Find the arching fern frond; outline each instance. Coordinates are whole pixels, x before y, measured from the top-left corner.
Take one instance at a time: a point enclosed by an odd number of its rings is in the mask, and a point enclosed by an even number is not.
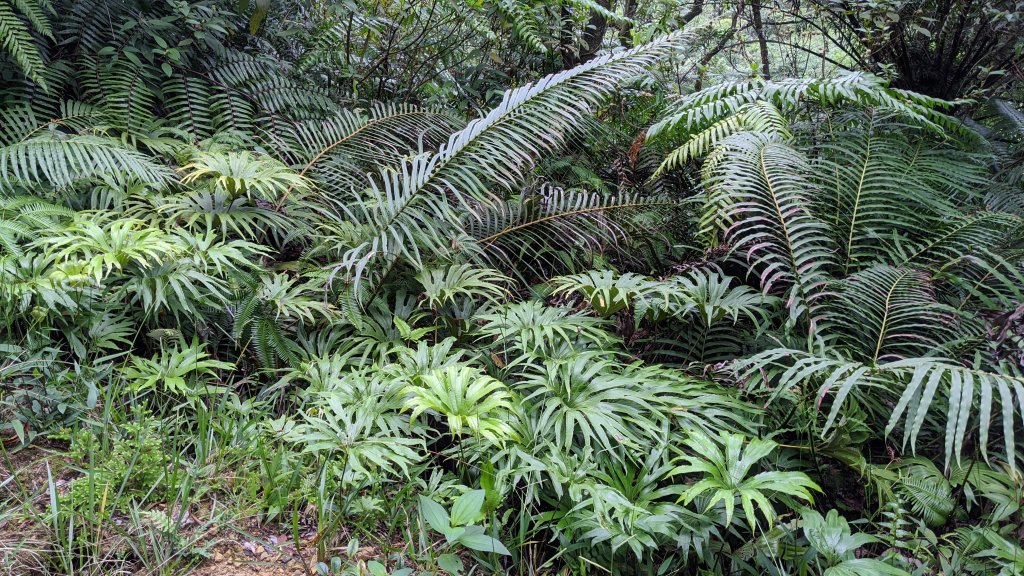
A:
[[[837,294],[835,303],[828,313],[822,329],[826,336],[835,336],[845,348],[856,352],[856,357],[870,364],[926,355],[939,345],[952,337],[952,313],[937,302],[931,281],[926,273],[908,268],[897,268],[885,265],[876,265],[833,284],[832,288]]]
[[[531,8],[519,0],[496,0],[495,5],[497,10],[513,29],[518,37],[528,46],[541,54],[545,54],[549,51],[540,32],[536,16],[531,13]]]
[[[951,211],[952,207],[947,204],[944,211],[937,208],[944,201],[939,191],[923,184],[926,159],[904,155],[909,146],[905,140],[885,134],[885,125],[877,127],[872,118],[868,118],[865,126],[855,126],[841,132],[819,147],[819,154],[815,162],[815,179],[821,186],[823,197],[819,202],[822,217],[833,224],[832,229],[839,250],[837,257],[842,275],[876,261],[885,251],[878,237],[899,234],[906,237],[918,237],[929,228],[929,216],[937,220],[937,214]]]
[[[900,265],[910,265],[925,266],[936,269],[952,265],[981,248],[1000,245],[1007,237],[1009,232],[1022,226],[1022,221],[1019,217],[997,212],[979,212],[974,214],[961,216],[950,213],[945,217],[946,223],[919,241],[894,241],[890,251],[892,260]]]
[[[667,172],[687,162],[704,156],[723,140],[736,133],[746,131],[757,132],[776,135],[782,139],[789,139],[788,122],[774,104],[764,101],[757,101],[742,105],[733,115],[724,117],[689,137],[687,141],[667,155],[651,178],[655,179]]]
[[[297,122],[281,131],[266,134],[279,156],[290,163],[302,166],[298,174],[315,179],[322,190],[337,193],[365,184],[365,172],[378,166],[395,164],[408,154],[421,151],[424,146],[438,147],[458,125],[454,119],[445,114],[405,104],[376,104],[367,111],[343,111],[327,118]]]
[[[909,121],[927,127],[965,130],[961,122],[940,111],[951,107],[953,103],[906,91],[890,88],[885,80],[867,73],[853,72],[834,78],[818,79],[795,79],[771,80],[757,79],[721,84],[688,95],[678,101],[666,117],[652,125],[648,132],[649,139],[675,131],[681,127],[688,133],[692,133],[725,116],[736,114],[746,106],[757,101],[768,101],[785,112],[793,109],[805,102],[812,101],[824,106],[853,105],[882,108],[898,113]]]
[[[720,144],[705,164],[708,198],[703,220],[706,226],[718,226],[724,231],[726,239],[745,255],[765,291],[770,292],[780,289],[787,291],[792,322],[803,316],[822,290],[827,279],[827,270],[834,262],[834,247],[825,224],[812,214],[809,207],[815,189],[809,177],[809,166],[803,154],[772,137],[761,133],[737,133]]]
[[[55,132],[37,136],[0,148],[0,183],[12,184],[16,182],[47,182],[54,186],[64,186],[79,180],[102,176],[121,183],[133,180],[157,186],[161,186],[174,179],[173,172],[149,157],[111,138],[88,135],[68,135]]]
[[[103,124],[102,110],[96,106],[75,100],[62,100],[55,104],[53,111],[48,108],[51,103],[44,100],[0,109],[0,145],[12,145],[57,126],[67,131],[81,133],[91,132],[97,124]]]
[[[469,207],[473,203],[492,203],[519,181],[538,156],[562,144],[583,118],[624,79],[638,74],[675,46],[676,37],[670,36],[631,50],[598,58],[572,69],[545,77],[539,81],[507,92],[501,103],[486,115],[471,122],[461,131],[451,135],[447,143],[434,154],[421,155],[406,161],[396,169],[385,169],[372,181],[378,196],[391,199],[390,205],[381,205],[381,216],[374,219],[377,235],[349,251],[342,264],[359,281],[362,271],[371,259],[384,254],[412,257],[415,261],[420,248],[414,246],[414,237],[423,238],[421,231],[425,222],[435,227],[438,221],[457,222],[452,204]]]
[[[518,198],[495,205],[482,205],[464,217],[464,227],[480,247],[480,259],[493,265],[515,270],[525,265],[540,277],[548,276],[551,268],[557,268],[556,261],[571,255],[573,251],[615,246],[638,228],[645,228],[642,222],[635,226],[630,217],[635,214],[659,213],[679,207],[679,202],[663,197],[648,197],[628,193],[605,195],[584,191],[545,187],[538,194],[521,194]]]
[[[141,133],[149,131],[158,123],[156,109],[160,98],[158,94],[158,70],[153,67],[134,63],[124,58],[112,62],[99,58],[86,60],[88,73],[82,75],[82,85],[90,101],[95,102],[104,112],[105,122],[109,125],[131,133]],[[168,104],[173,104],[173,99],[169,93]]]
[[[1001,424],[1002,456],[1011,468],[1016,469],[1018,433],[1024,420],[1024,378],[1017,375],[970,369],[939,358],[909,358],[875,366],[836,358],[817,356],[790,349],[773,349],[734,364],[738,376],[754,390],[771,391],[769,402],[787,392],[810,393],[813,386],[819,406],[829,397],[832,403],[821,433],[827,432],[832,427],[849,397],[856,396],[859,405],[869,407],[876,416],[886,422],[886,434],[898,428],[902,430],[902,444],[915,450],[926,424],[944,432],[944,450],[947,469],[954,459],[958,464],[970,430],[978,429],[977,443],[987,461],[997,412]]]
[[[24,75],[45,88],[46,84],[42,74],[45,66],[42,54],[31,33],[34,32],[52,39],[53,35],[46,13],[49,3],[45,0],[1,0],[0,5],[0,48],[8,56],[12,58]]]

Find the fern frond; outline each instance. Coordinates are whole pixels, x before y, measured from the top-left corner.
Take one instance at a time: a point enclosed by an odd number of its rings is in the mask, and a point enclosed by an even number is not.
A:
[[[278,153],[290,162],[301,166],[300,175],[308,174],[318,182],[320,189],[329,192],[340,192],[364,185],[366,171],[382,165],[389,165],[399,162],[408,154],[417,152],[424,146],[438,146],[457,126],[453,119],[445,114],[405,104],[376,104],[367,111],[344,111],[326,118],[299,122],[278,133],[266,133]]]
[[[134,180],[160,187],[173,180],[174,176],[172,171],[145,155],[115,139],[88,135],[66,135],[55,132],[37,136],[0,148],[0,182],[10,184],[17,182],[47,182],[54,186],[64,186],[79,180],[101,176],[123,183]]]
[[[799,152],[770,136],[755,132],[734,134],[719,145],[705,165],[709,195],[703,221],[717,223],[728,241],[745,254],[765,291],[770,292],[780,287],[789,291],[791,321],[803,316],[822,290],[827,279],[826,271],[834,262],[834,247],[825,224],[812,214],[809,208],[814,187],[809,178],[809,168],[806,158]]]
[[[517,36],[529,47],[542,54],[547,54],[549,51],[540,33],[536,16],[532,13],[530,6],[524,6],[520,0],[496,0],[495,5],[498,11],[511,26]]]
[[[925,177],[928,172],[928,160],[912,153],[910,158],[906,158],[907,142],[886,134],[886,125],[877,126],[869,117],[866,126],[843,131],[820,147],[821,154],[815,163],[816,181],[820,183],[824,196],[820,204],[823,217],[833,222],[841,275],[876,261],[885,254],[885,248],[878,237],[899,234],[906,237],[918,237],[939,219],[937,215],[954,210],[948,203],[940,207],[945,190],[925,185]]]
[[[1024,377],[961,367],[941,358],[908,358],[875,366],[842,359],[818,356],[791,349],[774,349],[737,362],[735,366],[738,376],[749,383],[752,389],[771,391],[770,402],[788,392],[801,390],[806,386],[816,386],[819,406],[830,395],[832,404],[823,427],[823,434],[831,428],[849,396],[856,395],[859,405],[870,407],[877,416],[887,418],[886,435],[898,427],[902,428],[903,445],[916,449],[926,422],[945,430],[944,445],[946,468],[954,461],[960,463],[963,449],[968,440],[968,430],[977,429],[979,436],[977,441],[987,461],[994,424],[993,410],[998,410],[1003,442],[1003,456],[1011,469],[1016,471],[1018,455],[1016,446],[1020,439],[1017,433],[1024,422]],[[1015,406],[1021,409],[1015,415]]]
[[[931,281],[927,274],[913,269],[876,265],[833,284],[832,288],[837,294],[837,301],[829,312],[822,331],[826,336],[835,335],[846,348],[857,351],[859,357],[869,364],[926,355],[940,344],[952,338],[952,315],[937,302]]]
[[[785,114],[809,101],[825,106],[851,105],[874,108],[898,115],[907,122],[939,132],[950,130],[968,136],[974,136],[960,121],[944,113],[953,103],[947,102],[913,93],[889,88],[884,80],[866,73],[853,72],[833,79],[790,79],[771,81],[759,79],[723,84],[690,94],[676,102],[668,115],[652,125],[647,131],[648,139],[655,139],[681,130],[691,141],[697,133],[705,143],[717,134],[720,139],[743,125],[742,116],[750,113],[751,106],[759,102],[768,103]],[[667,170],[683,161],[701,146],[695,143],[692,148],[673,154],[671,164],[663,164],[659,171]],[[772,127],[780,124],[778,118],[772,118]],[[741,116],[732,122],[724,121],[733,116]]]
[[[106,124],[131,133],[146,133],[158,124],[156,112],[159,84],[157,78],[158,70],[152,67],[134,63],[126,59],[121,59],[111,62],[99,58],[86,60],[87,73],[82,75],[82,86],[91,101],[95,102],[103,110]]]
[[[452,135],[437,153],[420,155],[405,161],[396,169],[387,169],[371,180],[375,197],[391,201],[373,221],[377,231],[375,237],[354,248],[346,256],[341,266],[353,272],[357,283],[370,259],[384,254],[411,258],[417,262],[420,248],[413,245],[413,239],[437,236],[423,233],[423,223],[428,222],[435,227],[438,221],[458,222],[452,204],[468,207],[477,202],[492,203],[501,196],[491,186],[507,190],[521,179],[538,156],[559,146],[584,117],[625,78],[638,74],[675,46],[675,37],[670,36],[638,48],[598,58],[572,69],[549,76],[537,82],[507,92],[501,103],[486,115],[471,122],[465,129]],[[441,248],[444,244],[435,237],[428,247]]]
[[[24,75],[45,89],[46,84],[43,72],[45,65],[42,53],[32,35],[32,31],[53,39],[52,31],[41,3],[37,0],[2,0],[0,4],[0,49],[14,60]]]
[[[790,135],[786,121],[779,110],[771,103],[762,101],[758,101],[742,105],[735,114],[721,119],[693,135],[682,145],[671,152],[661,163],[651,178],[654,179],[690,160],[694,160],[707,154],[721,142],[733,134],[744,131],[749,131],[775,135],[782,139],[788,139]]]
[[[662,197],[648,197],[627,193],[607,195],[577,190],[545,187],[538,193],[520,195],[517,199],[499,204],[481,206],[465,217],[465,229],[481,248],[480,259],[494,265],[515,270],[526,264],[540,277],[547,275],[539,267],[572,253],[572,249],[583,250],[614,246],[634,231],[629,218],[631,214],[654,212],[679,207],[679,202]]]
[[[162,84],[163,103],[167,110],[167,119],[181,129],[190,134],[192,143],[209,137],[215,130],[215,123],[213,119],[214,108],[209,85],[201,79],[189,74],[176,74]],[[233,101],[226,99],[229,103]]]
[[[908,265],[926,266],[937,269],[952,265],[982,248],[1001,245],[1009,232],[1023,225],[1019,217],[997,212],[979,212],[974,214],[961,216],[950,213],[946,218],[946,224],[939,227],[925,238],[916,242],[908,241],[896,241],[890,249],[891,259],[901,266]]]

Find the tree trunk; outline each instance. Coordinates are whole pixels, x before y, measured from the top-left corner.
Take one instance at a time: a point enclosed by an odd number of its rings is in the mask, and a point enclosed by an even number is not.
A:
[[[771,78],[769,55],[766,38],[764,32],[762,20],[762,2],[765,0],[756,0],[751,3],[752,15],[752,24],[757,37],[760,52],[761,66],[761,74],[766,80]]]

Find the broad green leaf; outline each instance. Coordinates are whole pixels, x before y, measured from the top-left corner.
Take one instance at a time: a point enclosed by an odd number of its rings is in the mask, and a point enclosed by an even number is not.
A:
[[[485,498],[485,490],[473,490],[462,495],[457,499],[453,505],[451,515],[451,521],[452,525],[459,526],[470,524],[482,519],[484,514],[483,505]]]
[[[509,555],[511,554],[505,546],[497,540],[485,534],[475,534],[461,537],[457,541],[470,549],[485,552],[491,552],[503,555]]]
[[[443,534],[447,534],[451,529],[451,525],[450,518],[447,511],[443,507],[426,496],[419,495],[419,505],[421,517],[436,531]]]

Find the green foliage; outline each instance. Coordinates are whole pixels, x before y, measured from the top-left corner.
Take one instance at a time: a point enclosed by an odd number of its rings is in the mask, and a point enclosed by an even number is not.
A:
[[[323,574],[481,573],[653,575],[1017,574],[1020,570],[1022,423],[1024,419],[1024,199],[1020,83],[999,70],[935,69],[956,84],[975,77],[971,89],[934,89],[900,63],[884,66],[889,35],[952,63],[984,45],[1005,54],[1017,7],[995,6],[983,18],[965,5],[860,3],[838,16],[832,4],[572,0],[272,2],[0,0],[0,439],[3,443],[0,532],[24,531],[26,546],[0,544],[0,560],[27,547],[39,561],[30,574],[184,574],[243,540],[249,554],[290,554]],[[945,42],[958,21],[971,42]]]
[[[507,387],[498,380],[480,374],[471,367],[448,366],[414,377],[414,382],[403,391],[410,396],[405,405],[411,410],[410,421],[415,422],[418,416],[430,410],[445,418],[449,432],[456,438],[462,437],[464,429],[493,443],[500,444],[515,434],[513,426],[500,416],[514,413],[513,397]]]
[[[163,444],[157,424],[152,418],[143,415],[139,421],[126,423],[113,429],[113,433],[102,439],[94,430],[81,429],[72,437],[70,456],[82,462],[91,464],[87,474],[71,483],[68,499],[72,507],[77,508],[99,504],[100,508],[88,512],[102,514],[117,507],[116,502],[142,496],[154,488],[165,473],[170,457]]]
[[[819,487],[803,473],[766,470],[750,476],[751,468],[774,451],[778,445],[771,440],[753,439],[746,441],[742,435],[722,433],[718,442],[700,431],[686,439],[685,446],[693,452],[695,456],[682,456],[685,463],[674,470],[674,474],[701,474],[701,478],[682,493],[682,500],[687,504],[709,492],[705,510],[709,510],[720,502],[724,505],[725,525],[731,524],[737,498],[739,502],[752,532],[757,528],[757,511],[769,526],[775,521],[776,513],[765,492],[774,492],[791,496],[799,500],[812,501],[811,490],[821,491]]]
[[[191,346],[162,351],[152,359],[133,357],[130,366],[125,369],[124,375],[130,382],[129,386],[134,391],[142,392],[152,390],[156,390],[174,395],[182,395],[190,398],[220,392],[219,388],[205,384],[200,384],[201,379],[217,376],[218,369],[228,371],[233,368],[233,364],[212,359],[203,351],[196,341]]]
[[[30,32],[53,38],[53,34],[47,12],[52,9],[48,2],[36,0],[4,1],[0,6],[0,38],[3,38],[2,45],[4,52],[15,61],[21,72],[34,81],[46,86],[42,74],[44,66],[43,55]]]
[[[450,547],[461,546],[471,550],[507,555],[511,554],[501,542],[486,534],[484,528],[474,523],[482,519],[485,496],[484,490],[471,490],[458,497],[452,505],[451,512],[429,498],[420,495],[419,502],[420,515],[433,530],[443,535]],[[462,565],[451,553],[440,556],[438,560],[442,568]]]
[[[869,558],[857,558],[854,553],[863,546],[879,541],[876,537],[861,533],[853,533],[848,522],[833,509],[828,511],[826,517],[811,509],[802,514],[804,536],[816,553],[822,556],[826,568],[823,574],[830,576],[841,576],[849,574],[860,574],[878,576],[890,575],[895,576],[908,574],[907,572],[878,560]]]

